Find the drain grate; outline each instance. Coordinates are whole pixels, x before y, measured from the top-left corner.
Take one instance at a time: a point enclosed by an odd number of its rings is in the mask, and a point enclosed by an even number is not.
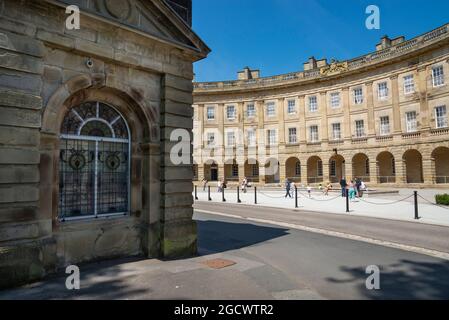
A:
[[[224,259],[215,259],[211,260],[208,260],[201,263],[213,269],[222,269],[237,264],[233,261],[232,261]]]

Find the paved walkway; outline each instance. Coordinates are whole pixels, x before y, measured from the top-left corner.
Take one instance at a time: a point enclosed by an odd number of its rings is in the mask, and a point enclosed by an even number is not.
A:
[[[81,279],[81,291],[70,291],[65,288],[66,275],[62,273],[39,283],[12,290],[0,291],[0,299],[189,299],[217,299],[221,300],[272,299],[447,299],[449,295],[449,261],[383,246],[262,223],[198,213],[194,216],[198,222],[200,256],[190,259],[171,261],[147,260],[120,260],[80,265]],[[381,290],[367,290],[365,283],[367,277],[366,267],[375,264],[381,269]],[[203,262],[218,258],[233,261],[234,265],[221,269],[210,268]]]
[[[350,203],[350,214],[388,219],[449,226],[449,207],[435,205],[434,194],[439,193],[445,193],[441,190],[422,190],[418,191],[419,196],[418,200],[419,220],[414,219],[415,214],[413,190],[407,189],[401,189],[398,194],[388,195],[377,195],[365,196]],[[320,191],[316,190],[312,192],[312,197],[309,198],[306,191],[301,189],[299,192],[299,209],[328,213],[346,214],[346,199],[341,197],[338,192],[333,192],[326,196]],[[257,200],[257,205],[261,206],[281,208],[295,208],[295,198],[284,198],[285,191],[279,190],[280,191],[270,190],[258,189]],[[247,194],[240,193],[240,198],[243,204],[254,205],[254,189],[250,188]],[[225,192],[225,198],[228,203],[237,203],[237,194],[236,190],[227,189]],[[217,192],[215,189],[211,193],[212,202],[222,202],[222,194]],[[199,189],[198,194],[199,201],[208,201],[207,193]]]

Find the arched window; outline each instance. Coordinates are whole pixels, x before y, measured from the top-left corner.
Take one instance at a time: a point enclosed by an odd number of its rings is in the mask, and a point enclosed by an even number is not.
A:
[[[115,215],[123,215],[129,213],[130,165],[130,136],[128,127],[122,116],[113,108],[105,104],[97,102],[86,102],[69,110],[64,119],[61,130],[60,145],[59,178],[60,182],[59,189],[59,204],[58,215],[60,220]]]

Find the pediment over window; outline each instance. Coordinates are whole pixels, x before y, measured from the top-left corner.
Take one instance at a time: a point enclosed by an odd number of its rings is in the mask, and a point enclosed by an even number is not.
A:
[[[77,5],[82,12],[96,15],[111,21],[147,34],[156,38],[190,48],[204,55],[208,54],[210,50],[202,40],[194,33],[186,22],[182,20],[166,2],[162,0],[58,0],[58,2],[68,5]]]

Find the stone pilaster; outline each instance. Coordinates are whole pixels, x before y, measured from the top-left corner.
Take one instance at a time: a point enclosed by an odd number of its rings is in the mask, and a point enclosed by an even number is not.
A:
[[[368,123],[367,126],[367,132],[368,136],[375,136],[375,128],[374,107],[373,88],[373,84],[372,82],[368,82],[367,84],[366,82],[367,100],[367,107],[368,111],[367,118]]]
[[[400,134],[402,129],[401,128],[401,112],[399,102],[399,91],[398,76],[396,75],[392,77],[391,78],[392,93],[393,115],[393,132],[396,134]]]
[[[329,141],[328,128],[328,124],[327,113],[328,115],[327,97],[326,92],[322,92],[320,95],[320,108],[319,108],[321,116],[321,141],[325,143]]]
[[[303,145],[307,143],[306,119],[305,114],[305,96],[301,96],[299,97],[298,98],[299,104],[298,109],[299,107],[298,113],[299,111],[299,143]]]
[[[342,106],[344,114],[344,119],[343,128],[341,128],[343,131],[343,136],[344,140],[351,140],[352,138],[351,130],[350,109],[350,104],[349,87],[348,89],[347,87],[342,89]]]
[[[418,69],[417,76],[418,74],[418,87],[420,103],[420,112],[419,110],[420,116],[420,130],[430,130],[430,121],[432,110],[429,109],[428,96],[427,80],[428,78],[427,74],[428,74],[426,66]]]

